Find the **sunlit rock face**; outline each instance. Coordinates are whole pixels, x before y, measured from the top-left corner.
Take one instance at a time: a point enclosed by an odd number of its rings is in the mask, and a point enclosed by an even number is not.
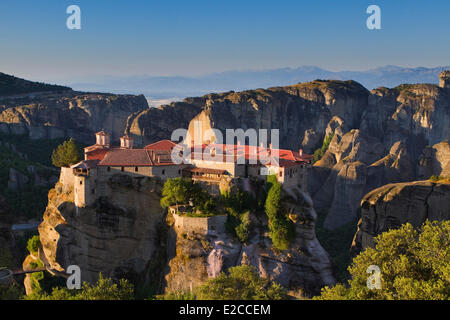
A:
[[[368,247],[374,247],[374,237],[388,230],[398,228],[405,223],[410,223],[416,228],[420,227],[426,220],[435,221],[450,220],[450,184],[443,182],[418,181],[403,183],[389,184],[374,190],[365,195],[361,203],[361,219],[358,224],[358,230],[353,241],[352,248],[352,253],[356,254]]]

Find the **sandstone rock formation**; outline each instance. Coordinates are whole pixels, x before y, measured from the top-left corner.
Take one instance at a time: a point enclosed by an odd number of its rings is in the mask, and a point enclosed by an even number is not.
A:
[[[71,91],[38,93],[19,96],[5,96],[0,98],[0,132],[6,134],[25,134],[34,139],[48,139],[72,137],[79,141],[86,143],[93,143],[93,133],[103,129],[112,134],[112,139],[119,139],[123,134],[126,127],[128,117],[132,114],[149,108],[144,96],[121,95],[94,93],[85,93]]]
[[[294,149],[303,148],[305,152],[311,153],[320,146],[325,136],[334,135],[328,151],[310,172],[308,189],[312,196],[317,209],[329,211],[326,228],[333,229],[353,220],[358,215],[360,198],[367,192],[385,184],[427,178],[433,174],[444,175],[448,173],[448,156],[445,143],[450,137],[450,89],[427,84],[403,85],[390,89],[381,87],[370,92],[353,81],[316,81],[290,86],[206,95],[200,98],[193,98],[161,108],[170,110],[171,118],[177,119],[177,129],[187,123],[185,116],[193,117],[188,130],[193,131],[194,121],[198,121],[203,129],[215,128],[223,131],[227,129],[280,129],[280,147]],[[149,110],[137,114],[133,121],[129,121],[127,129],[144,142],[163,137],[169,138],[170,130],[176,126],[158,125],[160,111]],[[420,160],[426,157],[430,162]]]
[[[292,295],[299,296],[310,296],[319,293],[322,286],[335,284],[330,258],[319,243],[315,235],[315,228],[316,214],[312,205],[312,200],[304,193],[298,189],[293,189],[284,195],[283,205],[291,210],[290,218],[295,222],[296,236],[288,250],[280,251],[273,248],[271,241],[267,234],[261,231],[267,223],[265,215],[258,215],[252,214],[252,236],[245,246],[225,233],[212,233],[205,236],[193,233],[184,228],[174,228],[170,239],[169,267],[166,277],[167,284],[166,291],[189,291],[205,282],[208,278],[213,277],[233,266],[244,264],[250,264],[257,268],[262,276],[277,282],[289,289]],[[171,220],[169,215],[169,224]]]
[[[43,255],[42,260],[48,270],[55,273],[62,272],[70,265],[78,265],[81,269],[82,281],[95,282],[100,272],[109,277],[117,279],[125,277],[141,285],[148,284],[151,280],[157,283],[160,279],[154,279],[159,273],[160,264],[164,262],[165,243],[164,234],[165,227],[164,212],[159,203],[161,184],[158,180],[148,178],[136,179],[126,176],[111,176],[108,186],[111,196],[107,198],[102,197],[98,199],[93,207],[77,208],[73,202],[73,190],[63,190],[62,184],[58,183],[49,193],[49,201],[39,231]]]
[[[412,182],[389,184],[374,190],[364,196],[361,202],[361,218],[358,224],[358,230],[355,236],[352,246],[352,253],[355,254],[366,248],[374,245],[374,238],[381,233],[400,226],[405,223],[410,223],[416,228],[421,226],[427,219],[431,221],[450,220],[450,183],[444,182],[416,181],[418,182]]]
[[[178,119],[189,110],[193,111],[190,119],[186,119],[182,122],[177,121],[178,129],[200,112],[202,113],[196,117],[204,123],[205,128],[212,127],[223,131],[228,128],[234,129],[241,128],[245,130],[249,128],[260,129],[280,129],[280,147],[296,149],[302,147],[309,152],[316,148],[315,144],[323,138],[325,128],[329,120],[335,115],[340,117],[353,126],[356,126],[367,104],[368,91],[356,82],[350,81],[314,81],[314,82],[284,87],[252,90],[241,92],[229,92],[218,94],[211,94],[198,98],[190,98],[178,103],[173,103],[170,107],[177,114],[170,119]],[[153,120],[150,115],[159,113],[153,110],[148,110],[141,113],[138,117],[145,117],[138,122],[129,123],[128,130],[136,135],[141,135],[144,141],[154,139],[155,132],[150,129],[154,126],[159,132],[161,125],[155,124],[159,118]],[[167,110],[169,106],[164,106],[162,110]]]

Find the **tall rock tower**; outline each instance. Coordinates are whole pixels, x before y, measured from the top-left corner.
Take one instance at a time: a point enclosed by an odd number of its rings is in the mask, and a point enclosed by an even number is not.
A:
[[[439,86],[443,88],[447,88],[450,89],[450,70],[445,70],[447,71],[444,71],[439,74],[440,82],[439,81]]]

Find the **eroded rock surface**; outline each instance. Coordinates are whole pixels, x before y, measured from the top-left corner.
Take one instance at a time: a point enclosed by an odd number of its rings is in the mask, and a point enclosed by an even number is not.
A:
[[[365,195],[361,203],[361,219],[358,224],[358,230],[355,236],[352,246],[352,252],[355,254],[366,248],[374,245],[374,238],[381,233],[394,228],[398,228],[405,223],[411,223],[414,227],[418,228],[427,220],[433,221],[438,220],[438,221],[450,219],[450,183],[444,183],[425,181],[389,184],[374,190]]]

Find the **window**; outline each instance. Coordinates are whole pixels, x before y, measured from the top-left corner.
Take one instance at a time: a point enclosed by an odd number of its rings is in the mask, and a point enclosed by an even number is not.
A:
[[[279,173],[280,178],[281,177],[283,176],[283,172],[281,170]]]
[[[178,174],[181,174],[181,170],[178,170]]]
[[[124,167],[121,167],[121,171],[123,172],[124,171]]]
[[[165,170],[163,169],[162,171],[162,175],[165,175]]]
[[[137,167],[135,167],[135,172],[138,172],[139,168]]]
[[[80,185],[82,185],[82,181],[80,179]]]
[[[108,173],[111,169],[111,167],[108,166],[107,169]]]
[[[92,189],[91,192],[93,194],[95,194],[95,189]]]

